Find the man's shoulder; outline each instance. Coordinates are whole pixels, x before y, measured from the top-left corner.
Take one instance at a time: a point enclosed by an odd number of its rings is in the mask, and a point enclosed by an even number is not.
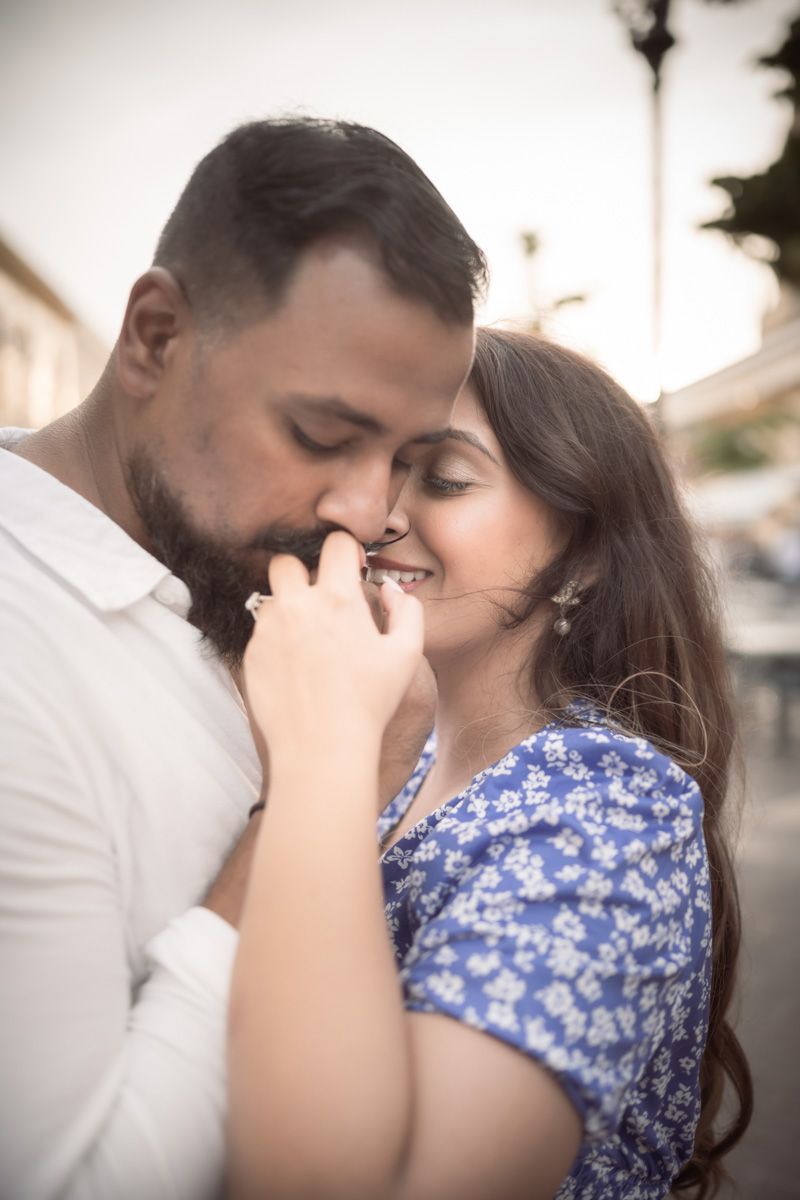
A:
[[[38,605],[56,602],[69,590],[64,580],[56,573],[48,569],[47,565],[20,539],[11,531],[0,526],[0,621],[12,614],[19,598],[20,611],[30,620],[35,620]]]
[[[99,613],[120,611],[141,599],[169,574],[168,568],[134,540],[113,518],[51,473],[18,454],[0,448],[0,534],[9,546],[0,563],[0,576],[13,595],[30,586],[32,581],[53,595],[88,605]]]
[[[8,451],[13,451],[19,445],[34,431],[26,428],[10,426],[0,426],[0,449]]]

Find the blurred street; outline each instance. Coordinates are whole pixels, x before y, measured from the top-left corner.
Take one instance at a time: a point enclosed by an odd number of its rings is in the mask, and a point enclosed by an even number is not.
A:
[[[746,792],[739,842],[740,880],[744,928],[744,946],[741,962],[741,1012],[739,1030],[754,1076],[756,1107],[751,1129],[727,1161],[736,1187],[725,1187],[719,1195],[725,1200],[797,1200],[800,1195],[800,1138],[798,1134],[798,1081],[800,1077],[800,938],[797,924],[800,910],[800,691],[796,689],[787,697],[783,717],[787,726],[781,733],[779,695],[768,684],[756,682],[742,690],[747,766]]]

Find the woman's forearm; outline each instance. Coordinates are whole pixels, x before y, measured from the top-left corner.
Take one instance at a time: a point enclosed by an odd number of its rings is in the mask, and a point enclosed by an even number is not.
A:
[[[233,1188],[238,1196],[378,1198],[391,1194],[391,1183],[401,1169],[411,1118],[411,1068],[402,997],[386,929],[374,823],[379,737],[368,752],[353,739],[315,738],[314,754],[274,761],[269,804],[264,816],[244,911],[231,1000],[230,1069]]]

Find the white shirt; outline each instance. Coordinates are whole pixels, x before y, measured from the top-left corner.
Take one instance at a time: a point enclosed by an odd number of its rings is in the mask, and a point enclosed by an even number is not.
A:
[[[243,827],[260,785],[260,771],[243,706],[228,673],[200,645],[200,635],[185,619],[190,600],[186,586],[92,505],[33,464],[0,449],[0,1196],[5,1200],[196,1200],[218,1190],[223,1161],[225,1009],[237,934],[222,919],[198,905]]]

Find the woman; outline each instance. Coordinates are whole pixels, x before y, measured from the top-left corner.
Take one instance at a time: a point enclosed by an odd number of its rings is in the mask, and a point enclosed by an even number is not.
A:
[[[370,576],[382,582],[387,629],[377,632],[358,582],[360,548],[344,532],[327,539],[314,586],[298,559],[276,557],[269,568],[273,598],[261,608],[244,666],[250,706],[270,752],[270,794],[259,835],[232,989],[230,1037],[232,1183],[241,1196],[434,1200],[664,1197],[673,1186],[708,1195],[720,1171],[719,1160],[747,1125],[751,1096],[747,1064],[726,1019],[738,945],[738,900],[722,826],[733,738],[731,709],[714,596],[652,427],[636,405],[599,369],[573,354],[527,335],[482,330],[470,381],[456,405],[451,436],[413,463]],[[413,777],[379,819],[380,865],[374,823],[378,755],[383,731],[417,667],[423,638],[439,684],[436,730]],[[723,1139],[712,1129],[726,1075],[738,1092],[739,1110]]]

